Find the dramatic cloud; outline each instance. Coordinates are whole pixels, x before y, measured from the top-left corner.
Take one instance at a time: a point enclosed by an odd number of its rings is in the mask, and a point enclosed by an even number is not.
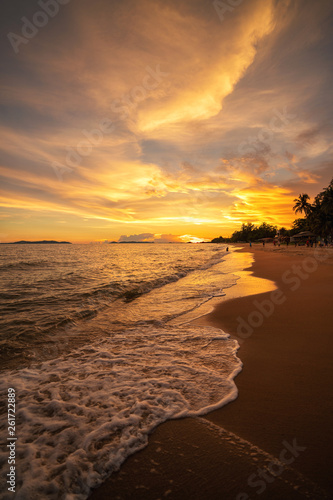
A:
[[[150,242],[154,241],[154,234],[150,233],[142,233],[140,234],[136,234],[128,236],[124,235],[123,235],[119,238],[119,242]]]
[[[68,2],[42,27],[34,28],[39,3],[14,0],[5,4],[6,14],[1,20],[3,33],[10,33],[3,54],[2,88],[5,99],[0,126],[2,140],[0,165],[2,221],[2,239],[8,241],[16,237],[43,239],[47,234],[70,238],[74,241],[118,240],[123,233],[141,237],[148,233],[154,241],[178,241],[184,236],[204,238],[231,234],[243,221],[266,222],[288,226],[294,218],[292,211],[293,200],[301,191],[313,196],[329,182],[332,172],[332,28],[330,24],[333,8],[329,0],[247,0],[221,14],[210,1],[107,0]]]

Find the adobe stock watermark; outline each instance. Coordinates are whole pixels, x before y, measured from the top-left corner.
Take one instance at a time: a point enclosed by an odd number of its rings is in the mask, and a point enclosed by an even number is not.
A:
[[[282,442],[283,448],[280,453],[278,459],[273,460],[264,468],[258,468],[256,472],[252,474],[248,477],[247,484],[252,488],[257,488],[255,493],[259,495],[263,493],[266,489],[268,484],[273,483],[277,477],[281,475],[286,468],[295,461],[295,459],[299,457],[301,452],[305,451],[307,448],[304,446],[300,446],[294,438],[291,445],[285,440]],[[241,492],[236,496],[236,500],[247,500],[251,498],[247,493]]]
[[[14,388],[10,387],[7,392],[7,407],[8,415],[7,413],[8,425],[8,435],[7,439],[8,457],[7,461],[9,468],[9,473],[7,473],[7,488],[9,492],[15,493],[16,483],[16,443],[17,439],[16,432],[16,393]]]
[[[60,6],[68,4],[71,0],[39,0],[38,5],[42,10],[36,11],[30,20],[25,16],[21,18],[22,23],[20,35],[12,32],[7,33],[7,37],[16,55],[19,53],[19,48],[22,44],[25,45],[38,34],[39,30],[47,25],[50,19],[55,17],[59,12]]]
[[[239,144],[238,148],[238,152],[243,155],[246,154],[251,154],[260,152],[263,146],[272,139],[274,135],[282,130],[286,126],[290,124],[297,116],[296,114],[291,114],[287,112],[287,108],[286,106],[280,111],[273,108],[273,115],[268,125],[260,129],[256,136],[249,136],[247,140]]]
[[[83,129],[81,133],[83,137],[74,147],[65,147],[67,152],[65,156],[64,164],[54,161],[51,165],[59,181],[63,181],[64,174],[73,172],[82,162],[83,158],[88,157],[93,152],[94,148],[102,143],[105,135],[112,133],[115,129],[115,121],[108,118],[104,118],[97,127],[90,130]],[[148,98],[151,92],[157,88],[164,79],[170,74],[162,71],[158,63],[154,69],[149,66],[145,68],[146,73],[142,80],[141,85],[137,85],[131,89],[131,91],[120,98],[112,101],[110,109],[113,113],[120,115],[116,121],[124,120],[130,116],[130,112],[136,108],[138,104]]]
[[[221,22],[225,21],[225,14],[230,13],[232,13],[235,9],[237,7],[241,4],[242,4],[244,0],[227,0],[227,2],[223,2],[219,0],[214,0],[213,2],[213,6]]]
[[[191,180],[182,184],[182,188],[187,190],[186,201],[175,205],[174,207],[178,216],[188,222],[189,216],[194,221],[197,219],[200,223],[203,219],[203,211],[211,206],[215,203],[220,191],[223,190],[223,185],[217,181],[213,183],[203,191],[193,189],[192,183],[195,183],[195,177],[192,182]]]
[[[51,165],[59,181],[63,181],[63,177],[65,173],[71,173],[82,163],[82,159],[90,155],[95,147],[101,144],[106,134],[110,134],[114,129],[114,125],[112,120],[105,118],[100,122],[96,128],[89,130],[83,129],[81,132],[83,139],[76,144],[75,148],[66,146],[67,153],[65,157],[65,165],[56,161],[52,161]]]
[[[266,318],[270,317],[274,312],[276,307],[283,304],[288,298],[282,290],[278,289],[271,292],[268,299],[260,301],[256,299],[252,302],[255,308],[245,319],[239,315],[237,318],[237,334],[232,336],[241,344],[252,335],[255,329],[262,326]],[[310,256],[304,258],[300,265],[293,264],[292,268],[285,271],[282,276],[283,283],[289,286],[292,292],[296,291],[304,281],[308,279],[311,274],[316,271],[320,262],[324,262],[330,255],[333,255],[333,249],[326,248],[324,249],[317,248]]]

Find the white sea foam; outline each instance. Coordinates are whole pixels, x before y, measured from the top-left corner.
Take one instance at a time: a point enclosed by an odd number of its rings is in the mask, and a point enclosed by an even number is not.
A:
[[[249,264],[242,253],[234,259],[232,252],[222,261],[226,253],[221,246],[164,245],[144,247],[140,245],[114,248],[74,246],[62,255],[49,255],[59,260],[44,271],[36,283],[30,272],[30,289],[39,292],[30,298],[32,306],[18,311],[8,299],[10,327],[2,341],[5,347],[20,353],[23,348],[28,354],[23,358],[41,360],[38,365],[4,372],[0,386],[4,399],[8,386],[14,387],[17,393],[17,491],[15,498],[21,500],[55,499],[76,500],[86,499],[92,487],[96,487],[130,455],[147,444],[148,434],[160,423],[168,419],[203,414],[236,398],[237,390],[232,378],[241,370],[241,361],[235,356],[238,344],[221,331],[213,328],[194,328],[186,322],[209,309],[211,300],[225,294],[224,290],[236,284],[238,270]],[[7,456],[5,451],[0,454],[0,490],[6,491]],[[47,327],[36,332],[24,323],[28,320]],[[7,433],[7,418],[5,414],[0,421],[2,430]],[[18,291],[26,294],[26,273]],[[7,276],[8,291],[17,293],[11,288],[12,276]],[[9,492],[1,498],[13,498]],[[37,248],[30,257],[36,259]],[[49,335],[49,324],[53,329]]]
[[[238,393],[233,379],[243,366],[236,355],[238,344],[219,329],[205,327],[166,327],[152,327],[132,328],[114,335],[110,338],[81,348],[66,356],[28,368],[5,373],[0,385],[3,401],[9,385],[15,388],[17,400],[17,487],[16,500],[55,498],[78,500],[87,498],[90,489],[100,484],[108,474],[117,469],[128,456],[146,445],[148,433],[158,424],[168,419],[187,416],[201,415],[236,398]],[[1,481],[5,481],[7,467],[7,458],[5,450],[0,456],[2,468]],[[6,415],[2,419],[2,429],[7,430]],[[2,491],[6,491],[6,484],[1,484]],[[2,498],[12,498],[9,493]]]

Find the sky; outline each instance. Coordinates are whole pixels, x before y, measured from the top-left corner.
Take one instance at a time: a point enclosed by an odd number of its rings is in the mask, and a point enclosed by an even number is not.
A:
[[[230,236],[243,222],[268,223],[289,228],[295,218],[292,208],[294,198],[305,191],[312,197],[329,184],[333,173],[332,144],[333,3],[329,0],[162,0],[3,0],[1,7],[1,70],[0,241],[55,239],[75,242],[110,241],[198,241],[219,236]]]

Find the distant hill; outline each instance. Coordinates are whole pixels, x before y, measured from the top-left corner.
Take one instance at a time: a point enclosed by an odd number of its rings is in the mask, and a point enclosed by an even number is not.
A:
[[[17,242],[5,243],[8,244],[71,244],[71,242],[63,241],[59,242],[54,240],[33,241],[28,241],[22,240]],[[3,244],[5,244],[4,242]]]

